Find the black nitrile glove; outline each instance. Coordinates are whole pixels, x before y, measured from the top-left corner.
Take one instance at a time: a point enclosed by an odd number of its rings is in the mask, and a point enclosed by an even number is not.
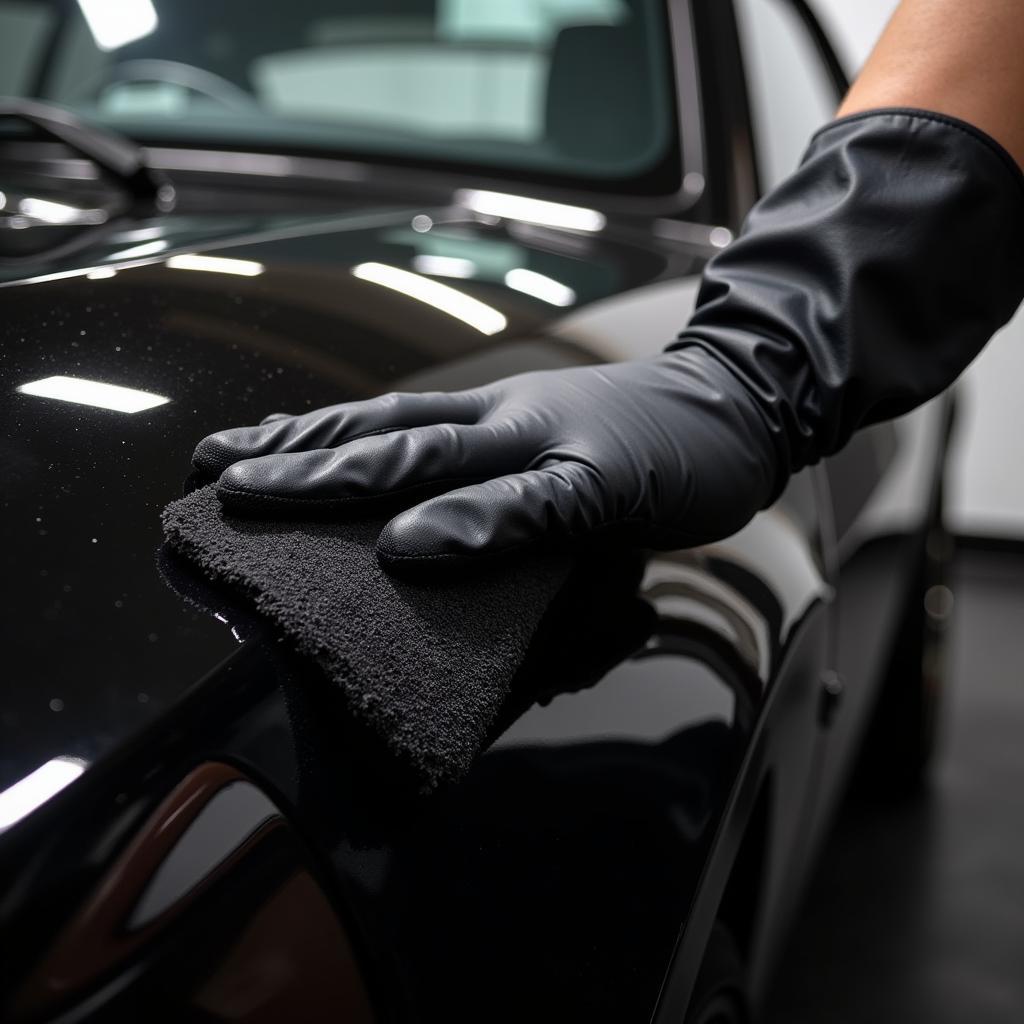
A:
[[[339,512],[380,495],[453,488],[397,515],[380,535],[377,551],[386,562],[458,560],[483,554],[503,554],[547,538],[580,538],[609,532],[643,545],[677,547],[701,543],[734,531],[769,499],[775,487],[771,451],[755,404],[722,363],[695,349],[668,353],[654,360],[528,373],[462,392],[388,395],[211,435],[199,444],[193,462],[204,472],[222,471],[217,491],[226,508],[243,513]]]
[[[923,111],[891,110],[852,115],[823,127],[814,137],[797,172],[754,206],[738,239],[706,266],[695,314],[674,347],[697,345],[724,361],[758,400],[774,439],[781,471],[794,471],[840,449],[856,428],[906,413],[951,385],[1024,298],[1024,176],[1010,155],[987,135],[959,120]]]
[[[220,473],[219,495],[230,510],[288,515],[307,507],[328,513],[383,494],[427,488],[449,490],[397,515],[380,536],[378,552],[389,563],[459,562],[513,551],[544,539],[604,537],[658,547],[696,544],[727,536],[778,495],[791,472],[838,449],[858,426],[909,410],[951,383],[1020,302],[1024,280],[1024,177],[1008,155],[988,137],[959,121],[922,112],[883,111],[837,121],[817,134],[797,172],[754,208],[739,239],[707,266],[695,315],[671,351],[651,360],[526,374],[458,393],[390,395],[214,434],[200,442],[193,459],[198,469]]]

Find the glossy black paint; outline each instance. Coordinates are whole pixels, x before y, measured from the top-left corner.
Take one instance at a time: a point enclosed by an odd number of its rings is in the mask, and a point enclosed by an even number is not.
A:
[[[606,561],[580,577],[541,630],[498,738],[465,782],[424,802],[398,790],[317,677],[243,608],[228,606],[160,552],[159,509],[182,490],[194,441],[215,428],[396,388],[470,386],[515,371],[655,352],[685,319],[707,246],[675,240],[651,217],[615,216],[591,235],[478,217],[444,197],[427,203],[386,187],[336,186],[332,198],[225,190],[231,175],[184,178],[176,214],[98,231],[59,251],[0,267],[3,497],[5,682],[0,710],[0,793],[55,757],[86,765],[80,778],[0,835],[0,1017],[91,1021],[120,1011],[171,1020],[206,1012],[224,962],[266,964],[242,940],[262,892],[271,905],[280,880],[301,876],[339,971],[355,958],[362,979],[318,1005],[293,1005],[293,1019],[314,1019],[367,989],[377,1019],[523,1019],[642,1020],[681,1020],[713,920],[724,919],[738,937],[758,994],[869,714],[917,548],[935,511],[930,489],[940,477],[948,407],[941,403],[909,423],[863,435],[840,461],[799,475],[776,506],[726,543],[653,557],[643,565]],[[92,970],[69,977],[60,957],[89,907],[100,906],[114,934],[131,933],[151,882],[125,890],[124,867],[198,776],[204,783],[189,815],[241,784],[263,792],[286,850],[259,842],[229,814],[205,847],[248,851],[180,878],[138,941],[105,945]],[[489,337],[431,307],[353,276],[351,268],[368,260],[415,271],[418,256],[472,258],[485,270],[476,281],[446,281],[504,314],[508,329]],[[59,373],[167,395],[170,403],[132,415],[18,394],[16,387]],[[559,309],[506,286],[505,270],[528,267],[573,288],[576,304]],[[196,252],[260,264],[254,277],[173,268],[167,257]],[[238,1019],[279,1019],[283,985],[252,989]],[[307,960],[302,929],[274,928],[283,961]],[[173,842],[148,855],[149,878],[174,876]],[[846,688],[829,722],[822,717],[823,686],[837,670]],[[715,209],[734,211],[745,188],[737,171]]]
[[[93,761],[165,707],[236,644],[230,634],[176,600],[154,570],[161,507],[181,492],[195,441],[225,423],[255,423],[270,410],[295,411],[411,385],[442,363],[451,383],[548,361],[586,361],[594,357],[567,342],[511,348],[428,306],[352,276],[351,265],[372,260],[406,268],[432,248],[534,269],[573,287],[582,302],[627,289],[673,267],[696,266],[692,254],[650,251],[609,241],[520,240],[503,230],[458,222],[421,234],[409,227],[415,210],[352,219],[339,218],[333,233],[318,219],[312,235],[297,235],[294,226],[271,240],[216,251],[223,256],[260,261],[266,271],[256,278],[172,269],[165,264],[132,267],[100,281],[81,276],[10,286],[2,292],[5,314],[2,331],[5,447],[7,530],[20,541],[10,550],[4,604],[18,612],[5,626],[8,676],[0,760],[0,788],[11,784],[42,760],[62,755]],[[167,404],[133,415],[16,393],[15,388],[56,374],[114,383],[171,398]],[[494,282],[464,288],[506,314],[512,335],[540,336],[554,308]],[[106,242],[105,252],[141,244],[121,233]],[[101,257],[94,249],[77,255],[91,265]],[[173,219],[167,233],[180,243],[193,241],[176,233]]]
[[[139,826],[116,857],[110,858],[95,892],[63,920],[8,1006],[17,1019],[48,1017],[71,1004],[75,1008],[61,1018],[181,1020],[206,1015],[216,1018],[281,1019],[315,1017],[324,1006],[335,1006],[346,1020],[365,1022],[375,1019],[348,940],[302,844],[271,799],[240,771],[222,763],[206,762],[194,767],[155,808],[133,807]],[[110,965],[130,963],[133,969],[111,974]]]

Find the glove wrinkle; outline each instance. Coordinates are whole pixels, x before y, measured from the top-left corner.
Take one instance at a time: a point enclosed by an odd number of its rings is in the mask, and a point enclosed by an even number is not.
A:
[[[1024,175],[997,143],[962,122],[924,112],[897,110],[875,112],[836,121],[815,135],[798,171],[753,209],[737,241],[711,261],[705,271],[696,312],[674,348],[697,345],[720,358],[759,402],[776,449],[780,483],[792,472],[838,450],[858,427],[908,411],[943,390],[957,377],[1021,302],[1024,271]]]
[[[309,507],[331,515],[373,498],[434,495],[395,516],[379,535],[378,556],[387,564],[473,563],[514,554],[534,545],[598,540],[670,548],[710,542],[732,534],[778,497],[792,473],[838,450],[858,427],[908,411],[949,385],[1018,306],[1024,285],[1024,176],[1000,146],[968,125],[926,112],[886,110],[836,121],[815,135],[797,172],[754,206],[737,240],[708,262],[695,313],[672,347],[654,359],[520,374],[467,392],[398,393],[210,436],[197,449],[195,465],[223,471],[217,494],[227,509],[247,515]]]

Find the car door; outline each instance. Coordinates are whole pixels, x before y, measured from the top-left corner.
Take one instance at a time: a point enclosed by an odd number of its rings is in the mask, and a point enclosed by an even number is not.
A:
[[[819,845],[860,747],[895,641],[895,632],[917,576],[916,560],[930,519],[936,516],[951,404],[946,395],[899,420],[875,425],[857,433],[841,452],[823,461],[836,542],[837,624],[834,662],[842,692],[837,712],[823,737],[816,770],[818,792],[808,822],[808,848]],[[734,0],[742,44],[762,192],[781,182],[796,166],[813,131],[833,118],[842,91],[835,56],[822,48],[828,46],[804,0]]]

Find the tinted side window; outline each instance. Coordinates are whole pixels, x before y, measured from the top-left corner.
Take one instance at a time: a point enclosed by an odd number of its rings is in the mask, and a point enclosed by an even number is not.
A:
[[[53,13],[51,9],[35,2],[9,2],[0,7],[0,95],[19,95],[31,87],[33,70],[53,26]]]

